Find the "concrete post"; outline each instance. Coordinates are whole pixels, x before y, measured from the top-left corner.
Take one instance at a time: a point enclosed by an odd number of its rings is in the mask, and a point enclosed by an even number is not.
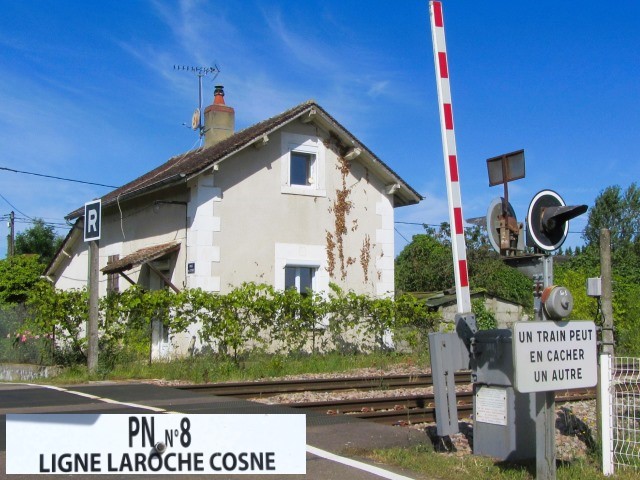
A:
[[[610,231],[607,229],[601,229],[600,234],[601,291],[601,306],[603,318],[602,331],[602,353],[608,354],[614,357],[613,315],[612,306],[612,276],[610,238]]]
[[[536,480],[556,480],[556,475],[555,430],[555,391],[536,393]],[[545,255],[542,259],[543,265],[543,288],[553,285],[553,257],[549,255]],[[544,320],[549,320],[544,313],[544,309],[540,304],[540,313]]]

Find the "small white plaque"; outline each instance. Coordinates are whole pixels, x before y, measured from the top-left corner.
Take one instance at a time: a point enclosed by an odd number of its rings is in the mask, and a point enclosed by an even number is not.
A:
[[[507,389],[484,386],[478,388],[475,396],[476,406],[476,421],[492,424],[507,426]]]

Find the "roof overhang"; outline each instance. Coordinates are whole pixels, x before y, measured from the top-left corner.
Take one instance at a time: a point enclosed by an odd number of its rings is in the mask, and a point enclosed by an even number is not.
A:
[[[172,242],[143,248],[142,248],[118,260],[112,262],[102,269],[103,274],[111,274],[125,272],[139,265],[153,261],[163,257],[180,249],[180,242]]]
[[[65,258],[70,258],[72,249],[77,242],[81,240],[83,232],[83,217],[77,219],[71,227],[67,235],[62,242],[50,262],[45,269],[44,276],[51,277]]]
[[[129,270],[139,265],[145,264],[160,277],[163,282],[175,292],[179,293],[180,291],[160,270],[153,265],[153,261],[164,257],[180,249],[180,242],[172,242],[143,248],[132,253],[118,260],[111,262],[101,270],[105,274],[118,274],[135,286],[134,281],[126,275],[125,271]]]

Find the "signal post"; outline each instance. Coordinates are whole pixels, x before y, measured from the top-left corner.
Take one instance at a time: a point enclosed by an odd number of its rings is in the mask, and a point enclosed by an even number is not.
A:
[[[84,222],[84,241],[89,243],[89,266],[88,270],[89,286],[89,317],[87,327],[87,335],[88,341],[87,352],[87,366],[90,373],[93,373],[97,367],[98,357],[99,289],[99,242],[101,235],[101,199],[85,203]]]
[[[478,330],[471,310],[458,168],[442,6],[440,1],[430,1],[430,14],[449,209],[458,312],[455,333],[431,333],[429,343],[436,409],[437,432],[446,447],[449,436],[459,431],[453,375],[456,370],[471,369],[474,388],[474,454],[488,455],[505,460],[536,458],[537,479],[555,480],[555,389],[590,387],[597,383],[596,338],[594,322],[562,322],[572,311],[573,300],[567,288],[553,285],[553,262],[550,253],[560,247],[567,236],[569,220],[585,212],[587,205],[567,206],[556,192],[544,190],[535,195],[529,207],[525,226],[518,222],[508,196],[508,182],[525,177],[524,149],[487,160],[490,186],[503,184],[505,196],[492,201],[485,219],[490,242],[503,259],[530,277],[534,283],[535,321],[517,322],[513,329]],[[525,255],[525,244],[534,253]]]

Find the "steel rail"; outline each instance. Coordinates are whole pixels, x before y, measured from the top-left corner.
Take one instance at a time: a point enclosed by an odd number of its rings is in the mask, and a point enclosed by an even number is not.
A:
[[[358,418],[386,424],[410,424],[430,422],[435,421],[435,406],[433,394],[411,396],[359,399],[318,402],[287,403],[280,405],[303,410],[322,412],[332,415],[346,414]],[[595,399],[595,389],[575,389],[556,393],[556,402],[569,402]],[[458,411],[465,414],[470,414],[473,410],[473,392],[460,392],[456,395]]]
[[[290,393],[349,390],[379,390],[399,388],[425,388],[432,387],[432,379],[431,374],[419,374],[415,375],[390,375],[374,377],[354,377],[319,379],[242,382],[176,386],[176,388],[206,395],[229,396],[240,398],[258,398]],[[456,383],[462,384],[470,382],[470,372],[459,372],[455,374]]]

